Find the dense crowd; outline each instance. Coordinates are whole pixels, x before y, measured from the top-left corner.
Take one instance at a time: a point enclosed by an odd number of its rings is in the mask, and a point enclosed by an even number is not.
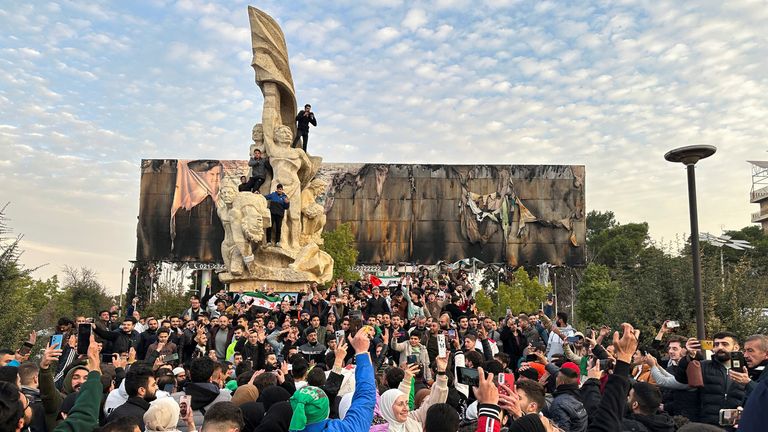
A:
[[[548,310],[510,311],[501,318],[477,312],[465,272],[423,273],[404,276],[393,286],[380,286],[375,278],[349,283],[339,280],[329,287],[309,286],[297,298],[287,297],[274,303],[256,301],[274,295],[267,286],[262,293],[221,292],[201,298],[192,296],[187,310],[165,317],[141,316],[136,298],[123,315],[115,306],[92,317],[61,318],[40,358],[30,358],[37,332],[19,349],[0,349],[0,431],[346,431],[645,431],[768,430],[768,403],[768,337],[756,334],[743,340],[725,330],[701,341],[676,334],[679,323],[666,320],[650,345],[638,346],[639,332],[625,322],[616,332],[606,326],[578,331],[569,324],[567,314]]]

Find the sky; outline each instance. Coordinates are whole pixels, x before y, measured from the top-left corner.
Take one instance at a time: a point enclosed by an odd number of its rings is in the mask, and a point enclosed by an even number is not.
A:
[[[700,228],[713,233],[747,226],[758,205],[748,203],[752,173],[746,159],[768,160],[768,31],[768,9],[764,1],[588,1],[570,2],[499,0],[378,1],[344,0],[336,1],[265,1],[252,4],[274,17],[285,32],[298,104],[311,103],[319,124],[310,131],[309,151],[331,162],[518,164],[585,164],[588,210],[613,210],[621,223],[647,221],[653,240],[667,241],[690,232],[684,166],[664,161],[663,155],[672,148],[695,144],[715,144],[718,153],[697,165]],[[94,0],[0,1],[0,198],[15,233],[24,235],[22,260],[39,278],[61,273],[64,265],[93,268],[111,293],[119,290],[121,269],[135,256],[141,158],[247,159],[252,125],[261,119],[262,96],[254,81],[247,1],[159,0],[105,1]]]

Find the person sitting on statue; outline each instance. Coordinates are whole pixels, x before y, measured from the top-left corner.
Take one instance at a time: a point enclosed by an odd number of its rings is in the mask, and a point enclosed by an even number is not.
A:
[[[269,202],[269,206],[272,223],[272,227],[268,228],[266,232],[267,238],[267,243],[272,244],[272,230],[274,229],[275,246],[280,247],[281,231],[283,218],[286,210],[290,207],[289,197],[285,193],[282,184],[277,184],[276,191],[264,196]]]
[[[310,122],[316,128],[317,124],[314,113],[311,110],[311,104],[306,104],[303,111],[299,112],[296,117],[297,127],[297,132],[295,137],[291,146],[295,147],[300,137],[302,140],[302,148],[306,153],[307,147],[309,126]]]
[[[238,191],[240,192],[249,190],[248,187],[248,181],[246,177],[247,176],[241,176],[240,179],[240,183],[238,186]]]
[[[260,149],[257,148],[253,150],[253,154],[248,163],[251,168],[251,172],[250,177],[242,190],[257,192],[265,181],[269,164],[268,158],[264,158]]]

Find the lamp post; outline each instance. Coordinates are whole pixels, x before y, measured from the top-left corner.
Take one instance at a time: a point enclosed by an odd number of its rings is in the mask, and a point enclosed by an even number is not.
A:
[[[691,229],[691,238],[695,307],[697,326],[697,338],[700,340],[705,338],[705,332],[703,298],[701,284],[701,270],[699,244],[699,237],[697,207],[695,179],[695,164],[700,160],[708,157],[716,152],[716,147],[709,145],[692,145],[678,148],[670,151],[664,155],[665,160],[672,162],[682,163],[686,166],[688,187],[690,221]]]

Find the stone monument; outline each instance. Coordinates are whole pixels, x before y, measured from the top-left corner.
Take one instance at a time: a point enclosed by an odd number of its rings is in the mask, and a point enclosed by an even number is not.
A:
[[[326,220],[324,207],[315,201],[324,190],[327,182],[314,178],[322,162],[321,158],[308,155],[302,148],[293,148],[291,144],[295,133],[295,118],[297,106],[284,35],[274,19],[262,11],[249,6],[253,56],[252,65],[255,71],[256,81],[262,92],[264,100],[261,124],[254,125],[249,155],[257,147],[266,154],[272,169],[272,180],[263,186],[275,192],[277,184],[282,184],[290,203],[283,219],[281,246],[268,245],[265,241],[264,229],[269,228],[272,222],[267,200],[260,193],[237,192],[237,188],[230,184],[222,186],[217,202],[217,212],[224,226],[225,236],[221,246],[226,270],[219,274],[220,281],[230,284],[230,289],[247,291],[259,289],[265,284],[279,291],[300,291],[310,282],[326,283],[332,279],[334,259],[320,249],[322,242],[321,234]]]

